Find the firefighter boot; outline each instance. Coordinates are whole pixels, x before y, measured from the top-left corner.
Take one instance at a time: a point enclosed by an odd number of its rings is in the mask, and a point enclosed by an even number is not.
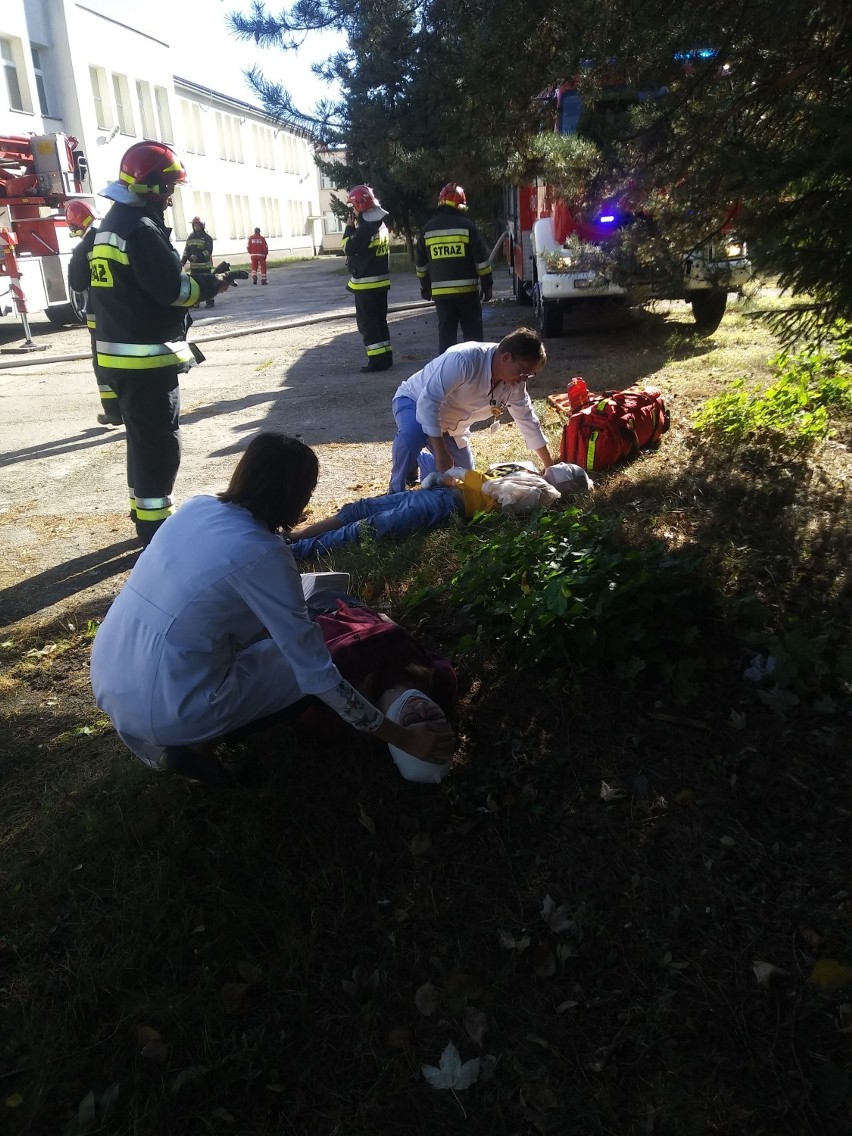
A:
[[[393,356],[391,351],[378,356],[371,357],[367,365],[361,368],[361,373],[372,373],[381,372],[390,369],[393,364]]]

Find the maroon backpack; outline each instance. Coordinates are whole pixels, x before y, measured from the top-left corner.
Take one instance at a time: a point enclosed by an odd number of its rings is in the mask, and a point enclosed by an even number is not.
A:
[[[612,467],[620,461],[636,454],[641,448],[655,444],[669,427],[669,415],[660,391],[655,387],[643,389],[633,388],[589,396],[588,404],[573,412],[563,429],[560,448],[560,460],[580,466],[589,471],[599,471]]]
[[[427,650],[403,628],[385,616],[366,606],[350,605],[338,598],[336,611],[317,615],[314,621],[320,628],[333,661],[344,678],[359,689],[369,675],[377,692],[400,683],[421,689],[448,714],[455,700],[457,683],[455,670],[449,660]],[[332,730],[343,725],[339,717],[322,704],[315,704],[301,719],[303,723]]]

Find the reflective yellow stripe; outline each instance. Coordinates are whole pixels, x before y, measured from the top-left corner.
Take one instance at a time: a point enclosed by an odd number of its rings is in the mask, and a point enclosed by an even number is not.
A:
[[[359,280],[350,279],[348,286],[349,289],[354,291],[383,288],[389,288],[390,284],[389,277],[383,278],[367,278]]]
[[[433,284],[432,289],[433,298],[443,295],[463,294],[476,293],[479,289],[478,283],[472,281],[455,285],[449,285],[443,284],[439,285]]]
[[[142,521],[151,521],[162,520],[174,513],[174,507],[172,506],[157,510],[149,510],[141,509],[137,503],[136,512],[136,519]]]
[[[102,401],[106,401],[112,399],[117,399],[117,394],[109,386],[98,384],[99,393]]]
[[[596,440],[599,434],[599,431],[594,431],[590,436],[587,446],[587,456],[585,464],[586,469],[590,470],[594,470],[594,460]]]
[[[365,349],[368,356],[376,356],[388,353],[392,351],[392,346],[389,340],[381,343],[367,345]]]
[[[139,370],[168,368],[182,365],[189,362],[193,357],[191,352],[187,346],[185,351],[148,356],[134,356],[109,354],[98,352],[97,359],[99,366],[122,370]]]
[[[102,259],[111,260],[124,265],[129,265],[129,258],[125,252],[108,244],[105,243],[100,245],[96,245],[93,250],[91,255],[90,260],[100,260]]]

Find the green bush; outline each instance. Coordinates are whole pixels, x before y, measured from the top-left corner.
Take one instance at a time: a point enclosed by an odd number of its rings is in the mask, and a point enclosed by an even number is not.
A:
[[[831,434],[830,410],[852,412],[852,376],[847,365],[839,358],[821,351],[812,351],[791,356],[782,352],[769,362],[777,377],[775,382],[763,391],[747,391],[744,378],[734,382],[731,390],[707,401],[695,417],[693,424],[697,431],[736,443],[763,438],[770,433],[779,441],[793,447],[807,445],[827,437]]]
[[[447,585],[421,593],[421,598],[451,600],[454,609],[468,619],[472,627],[459,644],[460,650],[485,643],[498,645],[519,664],[541,664],[568,670],[605,670],[608,676],[630,681],[647,669],[681,687],[686,672],[681,664],[695,651],[692,645],[698,633],[694,614],[707,608],[687,558],[673,559],[658,543],[639,548],[621,547],[617,538],[618,523],[573,508],[514,520],[489,513],[476,519],[461,536],[460,559],[462,566]]]

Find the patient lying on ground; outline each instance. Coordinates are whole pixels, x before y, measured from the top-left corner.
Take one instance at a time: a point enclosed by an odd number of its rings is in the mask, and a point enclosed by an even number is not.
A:
[[[399,492],[350,502],[327,520],[293,528],[288,539],[291,552],[296,560],[329,553],[359,541],[365,531],[374,538],[403,537],[416,532],[427,532],[458,516],[469,519],[478,513],[497,510],[512,514],[522,514],[555,504],[559,499],[593,488],[588,476],[581,467],[564,463],[556,463],[541,476],[519,463],[492,467],[497,476],[456,468],[427,475],[420,490]]]

